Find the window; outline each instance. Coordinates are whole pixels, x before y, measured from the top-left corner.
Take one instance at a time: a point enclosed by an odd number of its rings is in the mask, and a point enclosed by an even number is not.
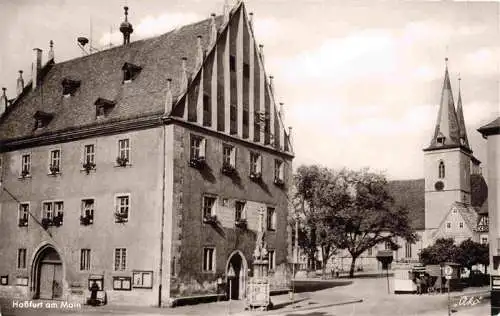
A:
[[[205,148],[206,140],[203,138],[199,136],[191,135],[190,154],[190,160],[197,160],[202,158],[203,160],[205,157]]]
[[[117,162],[121,165],[120,161],[121,161],[125,164],[130,161],[130,143],[129,139],[122,139],[118,141],[118,159],[121,160]]]
[[[368,248],[367,252],[367,256],[371,256],[374,254],[372,253],[373,249],[371,247],[369,248]]]
[[[445,141],[445,139],[444,135],[440,133],[437,137],[437,139],[436,139],[438,144],[440,145],[444,145]]]
[[[235,104],[231,104],[230,107],[230,133],[233,134],[237,132],[237,108]]]
[[[231,72],[235,72],[236,70],[236,57],[234,55],[230,55],[230,70]]]
[[[236,201],[235,204],[235,221],[239,221],[246,218],[245,213],[244,215],[245,205],[246,203],[243,201]]]
[[[132,276],[133,282],[133,287],[136,288],[147,288],[151,289],[152,287],[152,282],[153,272],[151,271],[133,271],[133,278]]]
[[[223,147],[223,166],[230,166],[234,168],[235,166],[235,148],[232,146],[224,144]]]
[[[88,144],[90,145],[85,145],[84,150],[84,164],[95,164],[95,145],[93,144]]]
[[[438,175],[440,179],[446,178],[445,177],[445,166],[443,161],[440,161],[439,164],[438,171]]]
[[[275,208],[269,207],[267,209],[267,230],[276,230],[276,213]]]
[[[49,171],[53,174],[60,172],[61,162],[61,152],[58,148],[57,150],[52,150],[50,153],[50,160]]]
[[[459,228],[463,228],[464,227],[464,223],[463,222],[459,222]]]
[[[283,182],[284,180],[284,165],[283,161],[279,160],[280,159],[275,159],[275,163],[274,176],[275,182]]]
[[[385,250],[392,250],[391,243],[390,241],[386,241],[385,244]]]
[[[268,254],[269,262],[269,270],[275,270],[276,266],[275,257],[275,250],[269,250]]]
[[[250,68],[248,63],[244,63],[243,66],[243,77],[245,78],[249,78],[250,76]]]
[[[451,222],[447,222],[446,224],[446,228],[449,229],[451,229]]]
[[[115,248],[114,266],[114,270],[117,271],[122,271],[126,270],[126,260],[127,256],[126,252],[126,248]]]
[[[50,226],[54,225],[55,226],[61,226],[63,223],[64,208],[64,204],[61,200],[56,202],[44,202],[42,206],[42,225]]]
[[[52,220],[54,214],[53,207],[53,203],[51,202],[44,202],[42,208],[43,213],[42,214],[42,218],[45,219]]]
[[[203,271],[206,272],[214,272],[215,270],[215,248],[211,247],[205,247],[203,250]]]
[[[482,237],[481,240],[482,245],[483,244],[487,244],[488,242],[488,238],[486,237]]]
[[[211,123],[211,109],[210,96],[206,94],[204,94],[203,97],[203,125],[205,126],[209,126]]]
[[[131,290],[131,280],[132,278],[131,277],[119,276],[113,276],[113,290]]]
[[[94,210],[95,204],[94,199],[83,199],[81,205],[81,216],[80,221],[81,219],[81,224],[86,225],[93,224],[94,214]]]
[[[31,172],[31,154],[23,154],[21,158],[21,176],[24,177],[29,176]]]
[[[20,269],[26,269],[26,248],[20,248],[19,250],[18,248],[17,261],[17,268]]]
[[[262,170],[261,155],[257,153],[251,152],[250,155],[250,173],[253,174],[261,174]]]
[[[29,208],[29,203],[21,203],[20,205],[19,203],[18,218],[18,226],[20,227],[24,227],[28,226]]]
[[[80,271],[89,271],[90,269],[91,251],[90,249],[81,249],[80,258]]]
[[[215,204],[216,198],[211,196],[204,196],[203,199],[203,217],[206,218],[210,217],[214,215],[215,215],[215,210],[214,206]]]
[[[116,199],[116,205],[115,222],[127,222],[129,217],[130,205],[130,197],[127,195],[123,195],[121,196],[117,196]]]
[[[407,242],[405,246],[405,257],[407,258],[411,258],[412,256],[412,244]]]

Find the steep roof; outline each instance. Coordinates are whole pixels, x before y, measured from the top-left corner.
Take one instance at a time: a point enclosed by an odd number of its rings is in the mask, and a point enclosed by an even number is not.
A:
[[[447,148],[461,147],[460,138],[460,129],[456,111],[455,109],[452,91],[447,64],[446,66],[443,85],[441,93],[441,98],[434,134],[429,147],[424,150],[429,150]],[[438,139],[444,137],[444,144],[439,144]]]
[[[500,134],[500,117],[497,117],[495,120],[479,128],[478,131],[479,132],[485,137],[491,135],[496,135]]]
[[[459,133],[460,137],[461,145],[469,149],[470,149],[466,129],[463,111],[461,92],[460,85],[460,78],[459,80],[459,91],[457,103],[457,108],[456,110],[459,128]]]
[[[471,205],[477,210],[478,214],[488,214],[488,188],[485,180],[483,176],[479,174],[472,174],[470,178],[471,190]]]
[[[469,228],[471,232],[477,232],[477,225],[479,220],[479,216],[476,211],[472,206],[465,204],[461,202],[454,202],[451,206],[445,217],[441,221],[438,227],[441,228],[434,231],[433,235],[434,237],[442,232],[442,227],[443,227],[453,211],[456,210],[461,217],[465,223],[465,225]]]
[[[424,179],[418,179],[414,180],[405,180],[389,181],[388,183],[389,193],[394,197],[395,206],[400,206],[408,208],[409,212],[409,218],[411,222],[411,225],[414,229],[419,230],[425,229],[425,210]]]
[[[38,110],[54,114],[54,118],[42,132],[50,132],[136,117],[163,113],[168,78],[172,78],[172,89],[174,98],[180,94],[181,68],[181,57],[187,57],[187,71],[192,72],[195,66],[197,36],[202,35],[202,46],[207,48],[210,29],[210,19],[184,26],[159,36],[134,42],[78,58],[44,67],[47,71],[39,87],[34,91],[28,88],[4,114],[0,119],[0,140],[35,136],[33,116]],[[96,122],[96,111],[94,103],[99,97],[116,102],[115,106],[108,116]],[[141,72],[132,82],[123,84],[123,73],[122,68],[125,63],[131,63],[142,68]],[[62,97],[62,81],[67,78],[80,81],[80,85],[71,97]],[[218,27],[222,24],[222,17],[218,16],[215,21]]]

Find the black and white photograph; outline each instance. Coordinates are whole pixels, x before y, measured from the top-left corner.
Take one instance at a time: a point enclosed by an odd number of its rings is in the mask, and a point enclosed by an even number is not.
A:
[[[500,1],[427,0],[0,0],[0,316],[97,315],[381,316],[500,315]]]

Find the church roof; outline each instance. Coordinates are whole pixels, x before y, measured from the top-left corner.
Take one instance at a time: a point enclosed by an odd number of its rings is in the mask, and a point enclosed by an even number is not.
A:
[[[458,116],[455,109],[453,96],[447,64],[446,66],[444,79],[441,94],[441,98],[434,134],[431,140],[429,147],[423,150],[425,151],[448,148],[454,148],[461,147],[470,152],[471,151],[468,145],[466,146],[460,142],[461,130]],[[463,114],[462,119],[463,121]],[[465,126],[464,131],[465,133]]]
[[[478,130],[483,136],[483,137],[491,135],[496,135],[500,134],[500,117],[497,117],[495,120],[479,128]]]
[[[174,98],[181,94],[181,58],[187,57],[186,69],[190,74],[195,68],[197,36],[202,35],[202,45],[207,48],[210,32],[210,19],[183,26],[160,36],[131,42],[127,45],[123,45],[59,63],[48,62],[43,68],[42,84],[33,91],[29,82],[23,92],[0,118],[0,139],[4,140],[34,136],[38,132],[34,131],[34,124],[29,124],[37,111],[54,113],[54,119],[43,129],[45,133],[102,124],[139,117],[163,114],[168,77],[172,79],[171,87]],[[96,121],[95,101],[99,98],[115,101],[115,106],[108,116]],[[123,74],[122,67],[127,62],[141,67],[142,71],[131,83],[123,84]],[[67,78],[80,81],[80,85],[70,97],[62,97],[62,81]],[[218,16],[216,20],[217,28],[222,24],[222,16]]]
[[[470,149],[466,129],[463,111],[461,92],[460,85],[460,77],[459,79],[459,88],[457,104],[457,108],[456,110],[459,128],[460,137],[461,145],[462,145],[467,148]]]
[[[396,207],[400,206],[409,209],[409,218],[411,223],[411,227],[417,230],[421,230],[425,229],[425,216],[424,179],[417,179],[415,180],[401,180],[389,181],[388,184],[389,191],[394,199],[395,205]]]

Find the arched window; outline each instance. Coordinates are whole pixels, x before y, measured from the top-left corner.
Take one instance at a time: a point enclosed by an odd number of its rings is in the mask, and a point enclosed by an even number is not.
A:
[[[445,166],[443,161],[440,161],[439,164],[438,171],[438,175],[440,179],[443,179],[445,176]]]

